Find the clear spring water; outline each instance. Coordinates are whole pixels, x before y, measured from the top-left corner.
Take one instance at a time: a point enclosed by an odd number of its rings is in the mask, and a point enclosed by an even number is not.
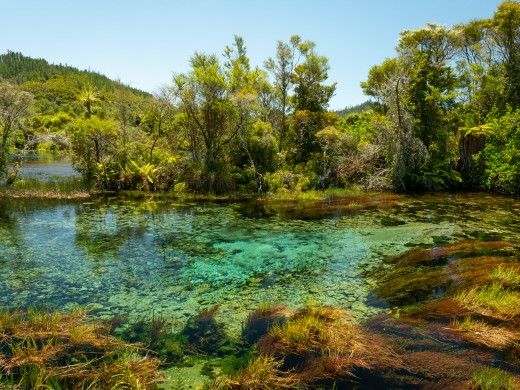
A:
[[[173,200],[126,200],[119,198],[84,201],[48,201],[0,199],[0,307],[49,306],[64,310],[76,304],[89,308],[94,316],[109,318],[118,314],[134,318],[149,317],[152,312],[161,313],[181,327],[187,318],[209,307],[220,304],[219,315],[229,327],[239,326],[249,311],[268,301],[293,307],[303,305],[310,300],[350,309],[355,317],[361,319],[388,310],[388,306],[370,294],[370,282],[363,277],[364,271],[376,265],[383,256],[396,254],[418,245],[431,246],[460,239],[498,239],[518,242],[520,202],[514,199],[480,194],[454,195],[442,194],[433,196],[380,198],[353,200],[348,203],[329,203],[301,208],[294,204],[282,207],[252,203],[177,203]]]

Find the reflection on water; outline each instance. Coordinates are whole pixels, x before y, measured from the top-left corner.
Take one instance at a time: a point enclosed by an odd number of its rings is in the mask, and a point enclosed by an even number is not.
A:
[[[24,156],[20,172],[20,176],[26,178],[36,179],[40,181],[46,181],[53,180],[57,178],[61,178],[73,176],[79,176],[79,172],[73,169],[72,162],[70,156],[64,155],[59,155],[47,153],[41,154],[28,153]]]
[[[463,239],[500,240],[518,243],[520,200],[481,194],[443,195],[407,197],[398,196],[370,198],[316,205],[315,209],[273,204],[215,203],[180,204],[167,200],[127,201],[119,198],[89,201],[40,201],[0,200],[0,306],[50,305],[64,310],[76,303],[90,308],[93,314],[101,317],[119,314],[133,316],[149,315],[152,310],[159,312],[181,325],[188,317],[220,303],[219,313],[230,327],[238,327],[248,312],[265,300],[295,306],[304,305],[309,299],[350,309],[356,318],[365,318],[388,310],[388,305],[371,294],[369,282],[362,276],[381,262],[384,256],[399,254],[414,246],[430,247]]]

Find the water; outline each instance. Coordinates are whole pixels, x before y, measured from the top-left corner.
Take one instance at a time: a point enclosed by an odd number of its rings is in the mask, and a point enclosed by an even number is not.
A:
[[[20,177],[35,179],[46,182],[47,181],[59,179],[72,176],[80,176],[79,172],[73,169],[72,161],[69,155],[59,155],[48,153],[41,154],[33,153],[29,153],[24,156],[23,163],[20,172]]]
[[[132,318],[149,317],[152,311],[168,318],[180,329],[188,318],[206,308],[220,305],[218,315],[232,331],[238,329],[248,312],[266,301],[296,307],[304,305],[310,300],[349,309],[355,318],[364,319],[388,311],[390,305],[373,295],[370,280],[364,276],[386,256],[398,254],[417,246],[430,247],[463,239],[493,240],[498,239],[518,243],[520,200],[481,194],[452,195],[441,194],[416,197],[394,196],[365,197],[304,207],[292,204],[286,205],[247,203],[177,203],[172,200],[127,200],[120,198],[73,201],[0,200],[0,306],[25,308],[29,305],[45,305],[65,310],[76,304],[89,308],[95,317],[105,318],[122,315]]]

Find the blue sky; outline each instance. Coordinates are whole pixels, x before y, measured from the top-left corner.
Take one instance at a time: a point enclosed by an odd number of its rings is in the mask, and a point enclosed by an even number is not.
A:
[[[366,101],[358,84],[366,79],[369,68],[392,56],[402,30],[419,28],[430,22],[451,26],[474,19],[491,17],[501,1],[497,0],[299,0],[214,0],[190,0],[178,1],[156,0],[141,1],[129,0],[91,0],[87,1],[67,0],[3,0],[0,28],[0,52],[17,51],[32,57],[44,58],[50,62],[66,64],[82,69],[91,69],[135,87],[152,92],[162,85],[170,82],[173,73],[186,71],[190,56],[196,51],[221,54],[236,33],[244,38],[252,64],[262,66],[265,59],[274,55],[277,40],[287,41],[294,34],[317,43],[317,52],[328,57],[330,65],[329,80],[338,83],[336,93],[331,102],[331,109],[339,109]]]

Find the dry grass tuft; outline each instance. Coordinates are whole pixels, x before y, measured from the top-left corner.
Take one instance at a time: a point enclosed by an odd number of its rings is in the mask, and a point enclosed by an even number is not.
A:
[[[121,388],[144,389],[154,388],[159,379],[158,370],[159,360],[137,355],[138,348],[119,342],[109,335],[108,329],[101,325],[88,321],[85,310],[76,309],[69,313],[52,312],[31,308],[27,312],[0,310],[0,377],[10,378],[12,385],[24,388]]]
[[[483,321],[476,320],[470,317],[466,317],[462,320],[455,320],[451,322],[450,327],[455,330],[461,332],[462,337],[467,341],[493,349],[504,350],[512,346],[520,340],[520,335],[517,331],[513,331],[505,328],[492,326]]]

